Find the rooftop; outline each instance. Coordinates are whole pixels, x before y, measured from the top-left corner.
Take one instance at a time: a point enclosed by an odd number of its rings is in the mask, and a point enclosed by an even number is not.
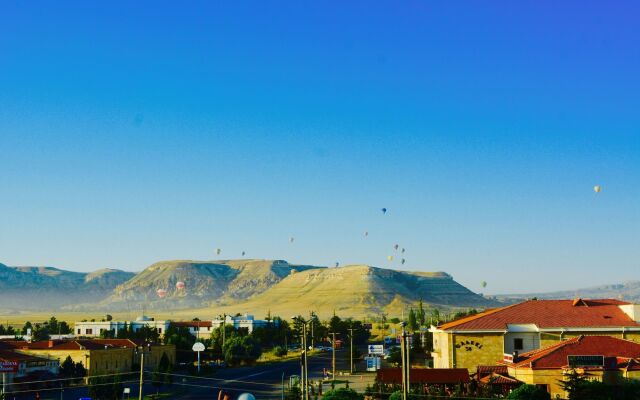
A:
[[[505,362],[501,363],[519,368],[546,369],[556,369],[568,367],[568,356],[604,356],[604,365],[596,368],[615,369],[627,366],[631,369],[635,369],[640,358],[640,343],[608,336],[580,336],[543,348],[521,354],[514,364]]]
[[[618,306],[632,304],[630,303],[612,299],[589,300],[578,299],[574,300],[531,300],[508,306],[490,310],[437,326],[442,330],[506,330],[509,324],[534,324],[539,328],[599,327],[640,327],[639,323],[635,321]]]

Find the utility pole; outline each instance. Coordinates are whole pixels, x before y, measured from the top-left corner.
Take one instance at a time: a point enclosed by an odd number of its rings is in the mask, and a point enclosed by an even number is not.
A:
[[[353,374],[354,370],[353,365],[353,328],[348,328],[348,329],[350,333],[350,374]]]
[[[140,357],[140,366],[139,387],[139,400],[143,400],[143,387],[144,381],[143,383],[144,365],[144,347],[141,348]]]
[[[407,400],[408,390],[408,373],[407,366],[408,362],[406,349],[407,339],[407,333],[405,328],[406,324],[403,320],[401,323],[402,328],[401,343],[402,372],[402,399]]]
[[[332,378],[335,382],[336,364],[336,359],[335,355],[336,351],[336,332],[329,332],[332,336],[332,349],[333,347],[332,356]]]
[[[314,327],[315,323],[314,318],[314,313],[312,310],[310,313],[311,332],[311,347],[314,348],[315,348],[314,337]]]

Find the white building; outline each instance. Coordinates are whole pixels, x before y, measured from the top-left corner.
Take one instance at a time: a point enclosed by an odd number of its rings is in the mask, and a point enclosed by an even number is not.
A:
[[[95,337],[100,337],[101,333],[107,331],[113,331],[117,335],[118,331],[122,329],[129,329],[129,326],[132,326],[133,330],[137,331],[146,326],[148,327],[157,329],[160,335],[165,333],[171,321],[167,320],[157,321],[152,318],[145,316],[140,316],[134,321],[90,321],[76,322],[74,325],[74,332],[76,336]]]
[[[226,315],[225,322],[226,325],[234,326],[234,329],[247,328],[250,334],[255,328],[267,326],[269,323],[269,321],[263,320],[259,320],[255,319],[253,315],[245,314],[241,316],[234,316]],[[223,319],[218,318],[213,320],[212,321],[212,328],[215,329],[219,327],[223,324]]]

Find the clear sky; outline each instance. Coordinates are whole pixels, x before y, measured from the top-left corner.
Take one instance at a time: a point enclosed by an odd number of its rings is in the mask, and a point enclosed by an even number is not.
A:
[[[216,259],[215,248],[222,248],[222,258],[276,258],[309,264],[358,263],[428,271],[445,270],[474,291],[486,280],[488,293],[554,290],[640,279],[640,6],[635,1],[301,2],[62,2],[4,2],[0,4],[0,262],[10,265],[49,265],[81,271],[107,267],[137,270],[162,259]],[[406,247],[404,266],[392,245]],[[592,189],[597,183],[604,189],[597,196]]]

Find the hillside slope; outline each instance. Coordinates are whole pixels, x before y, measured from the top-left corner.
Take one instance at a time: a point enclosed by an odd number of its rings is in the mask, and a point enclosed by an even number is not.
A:
[[[493,301],[476,294],[454,281],[451,276],[443,272],[426,273],[391,270],[363,265],[352,265],[338,268],[315,269],[294,273],[284,279],[267,291],[246,301],[231,305],[216,307],[216,309],[231,312],[252,312],[260,315],[269,311],[280,315],[307,314],[311,309],[326,317],[334,312],[343,315],[361,316],[378,314],[384,312],[398,315],[403,307],[414,306],[421,299],[428,305],[447,308],[464,307],[486,307],[496,305]]]
[[[623,283],[602,285],[586,288],[571,290],[558,291],[554,292],[530,293],[507,295],[498,295],[497,298],[512,302],[535,297],[541,299],[564,299],[580,297],[583,298],[606,298],[621,299],[632,302],[640,302],[640,281],[636,280]]]
[[[242,301],[267,290],[293,271],[323,268],[305,265],[293,265],[281,260],[226,260],[202,262],[202,261],[179,260],[158,262],[150,266],[125,283],[115,288],[114,293],[98,305],[105,309],[129,309],[143,307],[150,309],[181,309]],[[166,290],[166,295],[162,298],[158,296],[158,289]],[[184,282],[184,290],[176,287],[176,282]]]
[[[134,273],[111,269],[105,269],[89,273],[67,271],[51,267],[10,267],[0,263],[0,307],[5,310],[15,308],[22,310],[53,309],[69,304],[94,301],[98,299],[102,299],[111,294],[114,288],[132,278]]]

